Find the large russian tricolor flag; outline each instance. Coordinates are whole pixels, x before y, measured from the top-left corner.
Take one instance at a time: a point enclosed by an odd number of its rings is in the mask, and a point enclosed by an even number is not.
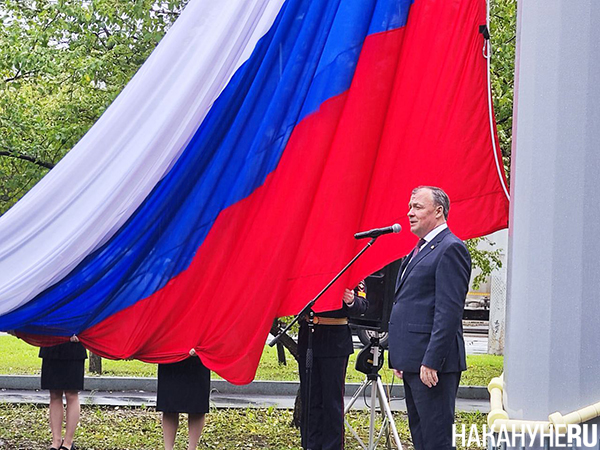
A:
[[[449,226],[464,240],[489,233],[507,226],[508,197],[489,113],[483,38],[478,29],[486,20],[484,0],[193,0],[129,85],[75,148],[34,189],[0,219],[0,330],[16,330],[33,344],[47,345],[74,334],[93,352],[109,358],[136,358],[150,362],[176,362],[194,347],[207,366],[235,384],[252,381],[273,318],[298,312],[364,244],[351,238],[355,232],[398,222],[404,226],[411,188],[424,184],[442,186],[452,198]],[[382,237],[316,305],[317,311],[340,307],[342,290],[410,250],[416,239],[407,231]]]

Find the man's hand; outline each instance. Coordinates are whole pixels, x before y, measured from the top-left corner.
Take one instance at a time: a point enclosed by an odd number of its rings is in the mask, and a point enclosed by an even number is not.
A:
[[[74,335],[70,337],[70,342],[74,342],[75,343],[79,342],[79,338],[75,335]]]
[[[352,307],[354,304],[354,291],[347,288],[346,288],[344,292],[343,299],[344,303],[349,307]]]
[[[394,374],[400,379],[404,378],[403,377],[403,371],[398,371],[400,370],[393,369]]]
[[[432,369],[424,365],[422,365],[420,369],[420,378],[422,382],[430,388],[437,385],[438,379],[437,370]]]
[[[189,355],[193,357],[197,355],[195,350],[194,348],[190,349],[189,354]]]

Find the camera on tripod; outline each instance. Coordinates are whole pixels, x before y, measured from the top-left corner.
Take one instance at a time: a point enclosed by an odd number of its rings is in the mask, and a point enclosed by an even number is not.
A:
[[[396,282],[399,269],[401,264],[401,259],[391,263],[367,277],[365,281],[366,294],[369,304],[367,311],[359,317],[349,317],[349,324],[356,332],[359,338],[364,345],[370,345],[372,337],[379,337],[379,345],[384,348],[387,348],[389,320],[394,299]]]

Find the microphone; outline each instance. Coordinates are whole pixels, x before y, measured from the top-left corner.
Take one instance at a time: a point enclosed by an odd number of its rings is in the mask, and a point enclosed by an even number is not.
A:
[[[397,223],[390,226],[381,228],[377,228],[367,231],[361,232],[354,234],[354,238],[357,239],[372,238],[376,238],[382,235],[392,233],[399,233],[401,230],[401,226]]]

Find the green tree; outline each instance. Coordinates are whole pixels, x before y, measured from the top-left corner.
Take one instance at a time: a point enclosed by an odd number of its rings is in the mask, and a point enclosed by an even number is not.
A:
[[[481,243],[485,242],[492,248],[495,244],[485,237],[481,237],[479,238],[471,239],[465,242],[471,255],[473,267],[480,269],[480,273],[473,278],[472,284],[474,289],[479,289],[480,285],[485,282],[493,271],[502,267],[501,254],[501,249],[486,250],[478,249],[477,246]]]
[[[513,98],[515,64],[517,0],[490,0],[490,29],[492,49],[491,70],[491,80],[492,92],[498,135],[506,172],[509,176],[512,136]]]
[[[5,212],[72,148],[101,115],[143,63],[178,16],[188,0],[3,0],[0,12],[0,213]]]

